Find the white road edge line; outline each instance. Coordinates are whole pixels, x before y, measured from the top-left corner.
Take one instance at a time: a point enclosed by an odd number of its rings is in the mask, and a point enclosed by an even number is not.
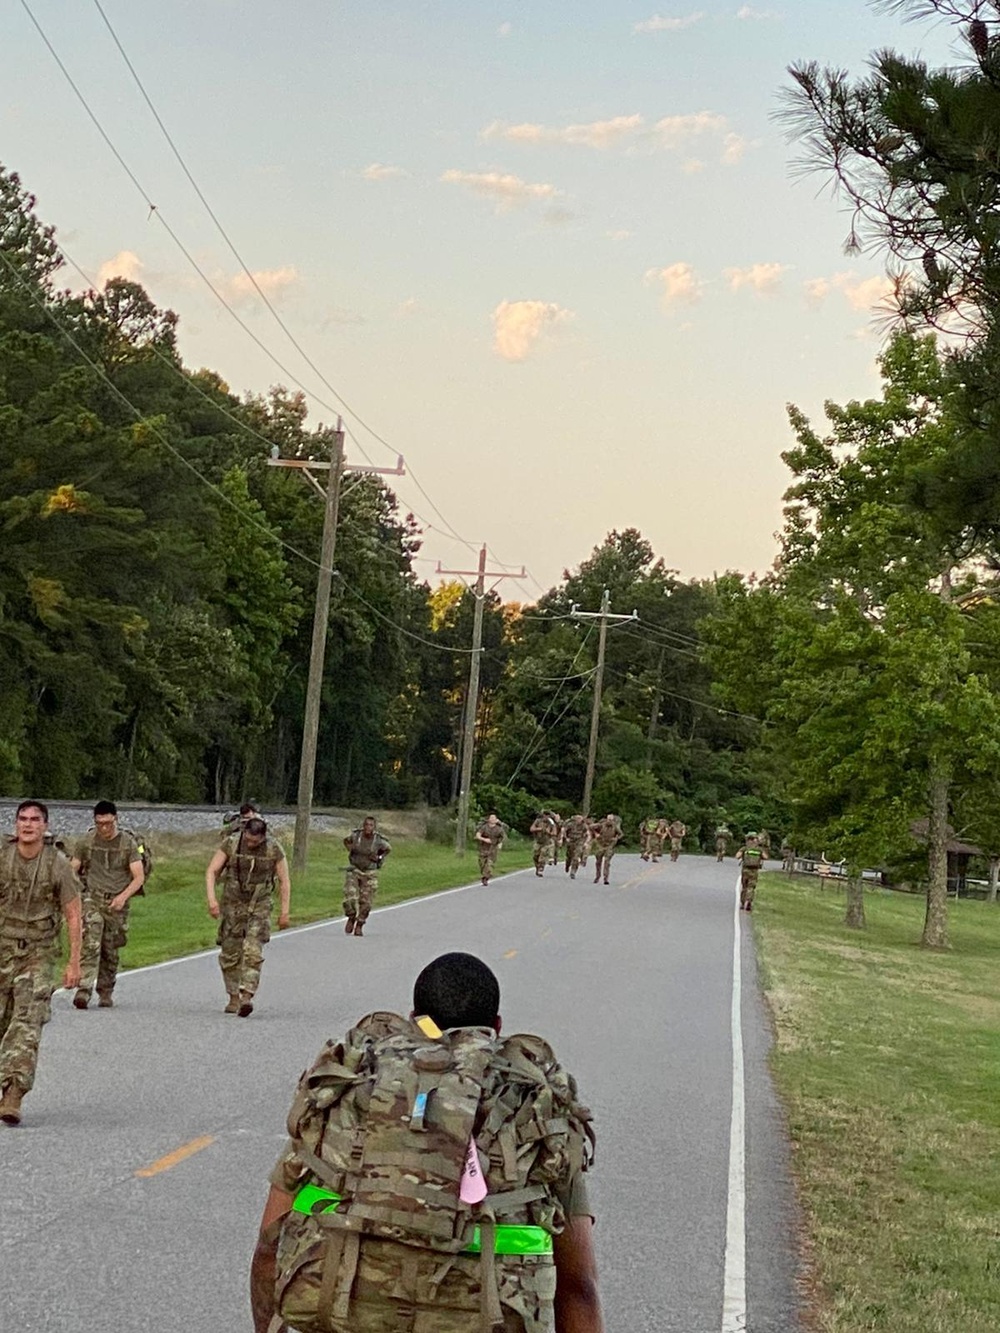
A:
[[[155,964],[125,969],[118,974],[117,984],[131,976],[175,966],[217,954],[218,950],[217,946],[192,954],[187,954]],[[406,900],[373,909],[371,915],[378,915],[421,903],[429,899],[434,899],[482,887],[480,881],[422,895],[418,898]],[[345,919],[342,914],[272,934],[271,945],[298,934],[329,927]],[[514,871],[494,878],[494,883],[524,872]]]
[[[721,1333],[742,1333],[746,1328],[746,1199],[745,1148],[745,1084],[741,1005],[741,920],[739,900],[739,881],[737,881],[734,910],[734,929],[731,1022],[732,1064],[732,1093],[723,1302]]]

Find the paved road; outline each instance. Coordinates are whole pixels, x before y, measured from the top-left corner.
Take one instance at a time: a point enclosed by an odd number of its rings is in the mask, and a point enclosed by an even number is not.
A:
[[[549,1037],[595,1112],[599,1152],[591,1188],[608,1333],[727,1333],[743,1326],[739,1297],[745,1289],[750,1333],[794,1333],[796,1327],[795,1219],[781,1119],[766,1072],[767,1024],[757,995],[749,917],[734,912],[735,865],[692,856],[651,866],[621,854],[608,889],[551,868],[541,882],[530,871],[377,912],[359,941],[334,922],[276,936],[268,950],[257,1012],[248,1021],[222,1015],[223,987],[214,954],[121,976],[115,1010],[75,1012],[66,993],[57,995],[23,1127],[0,1133],[4,1202],[0,1212],[0,1331],[52,1333],[249,1333],[246,1274],[269,1171],[283,1141],[283,1124],[296,1078],[324,1041],[373,1008],[409,1009],[411,980],[425,961],[447,949],[466,949],[489,960],[501,979],[505,1028],[538,1030]],[[745,1059],[746,1283],[740,1284],[741,1172],[729,1173],[733,1096],[732,979],[737,956],[742,968],[742,1052]],[[175,1150],[209,1140],[189,1157],[174,1162]],[[729,1314],[722,1312],[728,1270]]]

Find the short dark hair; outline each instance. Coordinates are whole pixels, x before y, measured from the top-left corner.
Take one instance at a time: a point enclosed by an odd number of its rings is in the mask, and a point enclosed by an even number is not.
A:
[[[25,810],[29,808],[35,808],[40,811],[46,823],[48,823],[49,815],[48,805],[39,800],[30,798],[21,801],[16,810],[16,816],[18,816]]]
[[[239,810],[239,814],[244,817],[255,815],[257,812],[257,808],[252,802],[248,802],[241,805]]]
[[[500,991],[498,980],[490,968],[474,955],[461,952],[452,952],[440,956],[427,965],[416,979],[413,995],[413,1007],[416,1014],[429,1016],[443,1030],[454,1027],[493,1026],[499,1013]]]
[[[245,831],[253,836],[264,835],[267,831],[267,826],[265,821],[258,817],[248,819],[245,825]]]
[[[93,810],[94,817],[111,815],[117,817],[118,811],[115,803],[108,800],[101,800],[96,803]]]

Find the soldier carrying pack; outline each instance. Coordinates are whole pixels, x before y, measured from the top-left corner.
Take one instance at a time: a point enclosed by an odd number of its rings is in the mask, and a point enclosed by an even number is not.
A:
[[[381,1333],[428,1328],[440,1333],[471,1333],[499,1329],[550,1333],[556,1282],[552,1239],[566,1224],[566,1190],[594,1155],[590,1112],[577,1101],[576,1085],[543,1039],[525,1034],[501,1038],[489,1027],[456,1027],[441,1033],[430,1020],[411,1021],[387,1012],[362,1018],[342,1042],[329,1042],[302,1078],[287,1122],[291,1142],[281,1164],[299,1182],[291,1211],[284,1216],[276,1247],[275,1319],[305,1333]]]

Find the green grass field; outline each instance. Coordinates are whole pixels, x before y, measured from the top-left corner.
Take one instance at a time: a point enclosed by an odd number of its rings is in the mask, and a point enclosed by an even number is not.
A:
[[[964,901],[950,906],[951,951],[935,955],[919,948],[924,899],[878,890],[865,894],[866,931],[845,929],[843,890],[771,873],[763,877],[752,918],[777,1033],[772,1066],[785,1102],[816,1280],[816,1329],[839,1333],[885,1330],[895,1333],[996,1333],[1000,1323],[1000,906]]]
[[[220,844],[215,833],[186,836],[157,836],[154,847],[156,859],[147,894],[133,902],[128,946],[122,955],[123,967],[133,968],[214,947],[217,924],[208,914],[205,902],[204,874],[207,863]],[[376,907],[418,897],[478,879],[477,853],[471,849],[460,859],[450,847],[417,840],[398,839],[380,874]],[[310,840],[308,870],[303,878],[292,878],[292,925],[340,915],[347,854],[338,835],[313,834]],[[500,854],[497,873],[523,868],[531,863],[529,844],[511,839]]]

